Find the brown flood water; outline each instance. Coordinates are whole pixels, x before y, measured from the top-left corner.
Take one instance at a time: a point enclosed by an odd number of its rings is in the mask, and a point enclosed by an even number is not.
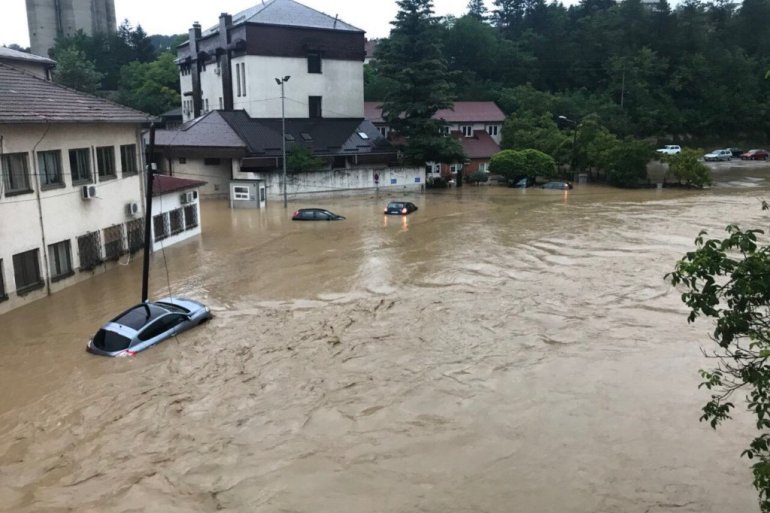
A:
[[[140,259],[0,318],[0,512],[350,512],[539,512],[758,512],[748,461],[738,458],[753,430],[745,417],[716,432],[697,421],[706,392],[696,390],[709,324],[688,325],[677,292],[662,280],[703,227],[717,234],[727,222],[766,226],[759,202],[770,194],[766,183],[739,172],[708,192],[626,191],[582,185],[569,193],[485,187],[409,196],[421,209],[406,219],[382,217],[385,196],[312,201],[347,216],[346,222],[292,223],[278,202],[264,212],[228,210],[222,202],[203,203],[203,237],[166,250],[169,284],[162,254],[153,256],[153,296],[187,295],[205,300],[216,312],[214,321],[130,359],[104,359],[84,353],[85,342],[101,323],[137,300],[140,292]]]

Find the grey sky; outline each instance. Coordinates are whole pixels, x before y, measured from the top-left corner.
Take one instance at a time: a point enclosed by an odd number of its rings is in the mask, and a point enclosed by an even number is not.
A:
[[[168,35],[176,33],[185,33],[194,21],[199,21],[204,27],[216,24],[218,15],[222,12],[234,13],[256,4],[262,0],[221,0],[215,3],[208,0],[115,0],[116,12],[119,24],[123,19],[128,19],[133,25],[141,24],[147,33]],[[298,0],[303,4],[331,15],[338,14],[341,19],[367,32],[368,37],[381,37],[388,35],[390,27],[389,23],[394,17],[397,11],[396,0]],[[25,8],[25,0],[2,0],[2,16],[0,16],[0,45],[15,43],[25,47],[29,45],[28,29]],[[465,12],[468,0],[434,0],[435,10],[438,15],[460,15]],[[488,7],[492,4],[492,0],[487,0]]]

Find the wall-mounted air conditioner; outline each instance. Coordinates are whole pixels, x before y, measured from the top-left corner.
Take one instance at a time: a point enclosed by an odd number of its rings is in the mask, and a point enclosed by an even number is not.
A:
[[[96,185],[84,185],[81,189],[81,198],[85,200],[89,200],[96,197]]]
[[[214,72],[216,75],[220,75],[221,73],[221,69],[220,67],[216,67],[214,70]]]
[[[194,202],[195,199],[197,199],[197,192],[193,191],[189,191],[191,192],[185,192],[180,195],[180,203],[183,204],[188,204]]]
[[[131,202],[127,204],[126,205],[126,214],[131,217],[135,217],[139,215],[140,209],[139,203],[135,202]]]

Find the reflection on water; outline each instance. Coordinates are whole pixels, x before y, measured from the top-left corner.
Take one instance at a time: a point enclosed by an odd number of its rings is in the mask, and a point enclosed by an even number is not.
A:
[[[85,354],[85,341],[103,321],[137,300],[140,293],[140,259],[0,318],[0,434],[0,511],[160,511],[511,512],[690,512],[757,511],[747,463],[738,458],[752,427],[744,418],[718,434],[696,421],[705,396],[696,389],[708,324],[688,326],[678,296],[662,279],[703,227],[717,235],[726,223],[765,224],[759,205],[768,192],[765,181],[751,189],[724,186],[741,177],[725,176],[720,187],[701,192],[658,190],[628,191],[581,185],[570,192],[474,187],[409,197],[420,209],[409,216],[382,216],[386,196],[297,202],[291,209],[321,205],[347,217],[343,222],[293,223],[278,203],[263,211],[229,210],[224,202],[203,203],[203,236],[153,256],[152,295],[188,295],[207,301],[217,314],[212,322],[131,359],[111,360]]]

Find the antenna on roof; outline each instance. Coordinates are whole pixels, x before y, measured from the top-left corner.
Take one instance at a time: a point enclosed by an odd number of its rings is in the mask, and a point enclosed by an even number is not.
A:
[[[335,28],[336,30],[336,26],[338,19],[338,14],[335,14],[335,18],[333,28]]]

